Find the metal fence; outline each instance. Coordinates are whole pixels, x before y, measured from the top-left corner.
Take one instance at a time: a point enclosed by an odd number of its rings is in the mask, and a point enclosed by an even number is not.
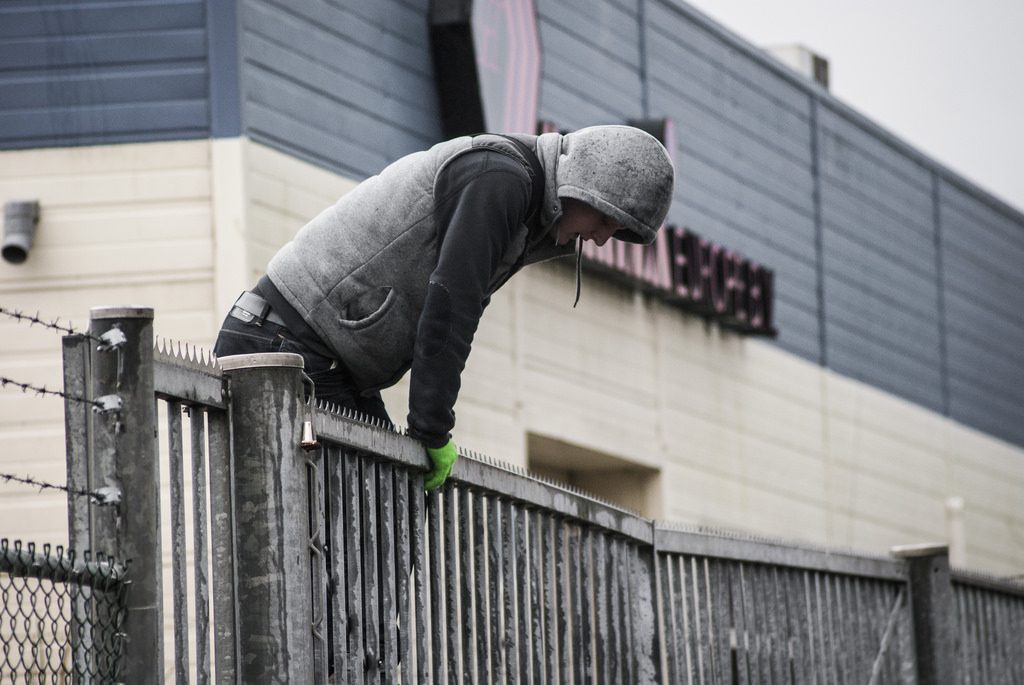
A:
[[[0,543],[0,683],[29,684],[80,682],[117,683],[120,661],[125,645],[121,626],[124,614],[125,567],[110,560],[94,560],[86,555],[80,560],[60,547],[53,549],[47,545],[38,553],[34,544],[11,543],[5,538]]]
[[[960,572],[953,575],[953,587],[956,633],[955,637],[956,651],[955,665],[957,682],[973,685],[1007,685],[1024,683],[1024,587],[1011,585],[983,575]]]
[[[1018,682],[1024,659],[1018,637],[1024,609],[1018,587],[994,580],[983,586],[951,578],[944,548],[903,549],[896,559],[878,559],[776,542],[668,527],[479,455],[464,453],[443,489],[427,496],[421,486],[428,463],[421,445],[406,436],[314,402],[296,355],[255,355],[224,358],[217,365],[193,352],[153,347],[151,310],[104,307],[93,312],[92,336],[118,329],[127,341],[116,355],[97,355],[88,341],[72,336],[65,340],[65,386],[83,397],[118,395],[117,417],[100,416],[68,403],[69,467],[73,482],[88,490],[112,482],[132,505],[110,513],[71,509],[73,540],[110,541],[120,556],[135,559],[124,630],[129,634],[124,682],[162,682],[163,645],[159,531],[170,528],[175,682],[271,682],[778,683]],[[156,505],[160,488],[160,444],[167,456],[171,496],[170,521],[162,521]]]

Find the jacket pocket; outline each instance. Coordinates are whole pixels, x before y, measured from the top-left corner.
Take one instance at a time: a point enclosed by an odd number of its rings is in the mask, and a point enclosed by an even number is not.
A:
[[[338,322],[341,326],[351,330],[359,330],[371,326],[385,316],[396,300],[396,292],[393,288],[385,286],[368,290],[347,302],[340,308]]]

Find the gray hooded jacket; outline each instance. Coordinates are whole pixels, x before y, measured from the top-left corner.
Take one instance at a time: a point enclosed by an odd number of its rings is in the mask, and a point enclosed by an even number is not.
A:
[[[269,263],[268,276],[275,287],[348,369],[358,389],[366,394],[391,385],[413,366],[413,387],[410,394],[410,429],[417,429],[440,442],[454,423],[452,408],[476,323],[489,296],[523,265],[573,253],[573,245],[556,246],[556,223],[561,214],[561,197],[571,197],[590,204],[618,221],[624,228],[614,237],[649,244],[666,216],[673,188],[673,170],[666,152],[656,139],[632,127],[602,125],[567,134],[515,137],[535,153],[544,177],[543,198],[532,198],[533,164],[508,137],[490,135],[457,138],[398,160],[360,185],[301,229]],[[476,259],[444,246],[462,232],[488,231],[488,226],[472,226],[474,213],[460,209],[458,195],[472,192],[472,181],[451,188],[445,170],[455,161],[480,152],[493,154],[479,175],[499,179],[504,192],[485,198],[489,207],[502,204],[505,194],[511,199],[508,214],[516,223],[500,244],[502,254],[490,256],[481,301],[467,302],[460,298],[459,278],[444,277],[444,272]],[[438,365],[455,377],[447,392],[418,391],[418,366]],[[457,327],[463,339],[447,364],[443,359],[447,339]],[[429,337],[431,350],[416,349]],[[526,204],[536,209],[527,223]]]

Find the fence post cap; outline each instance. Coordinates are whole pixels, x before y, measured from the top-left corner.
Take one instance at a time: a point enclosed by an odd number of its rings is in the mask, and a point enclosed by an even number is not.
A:
[[[304,368],[303,358],[300,354],[275,352],[277,353],[260,353],[224,356],[216,358],[221,370],[228,371],[243,369],[271,367],[279,367]]]
[[[150,319],[154,318],[154,308],[141,305],[122,305],[120,306],[98,306],[90,308],[90,320],[127,318]]]
[[[918,543],[916,544],[895,546],[890,549],[890,553],[893,557],[902,559],[944,555],[948,556],[949,548],[948,544],[942,543]]]

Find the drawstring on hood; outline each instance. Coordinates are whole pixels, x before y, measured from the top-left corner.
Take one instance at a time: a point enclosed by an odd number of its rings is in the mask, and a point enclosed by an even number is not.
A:
[[[545,173],[545,194],[540,220],[548,226],[553,240],[557,241],[557,223],[562,214],[561,199],[570,198],[586,203],[619,223],[623,227],[612,237],[627,242],[648,245],[654,242],[657,231],[663,223],[671,203],[674,186],[674,169],[668,153],[659,141],[647,133],[631,126],[610,125],[589,127],[564,135],[549,132],[536,139],[536,151]],[[577,236],[576,255],[576,294],[574,308],[580,299],[583,241]]]
[[[577,236],[576,263],[575,277],[576,289],[575,298],[573,308],[576,308],[581,296],[581,277],[583,250],[583,240]]]

